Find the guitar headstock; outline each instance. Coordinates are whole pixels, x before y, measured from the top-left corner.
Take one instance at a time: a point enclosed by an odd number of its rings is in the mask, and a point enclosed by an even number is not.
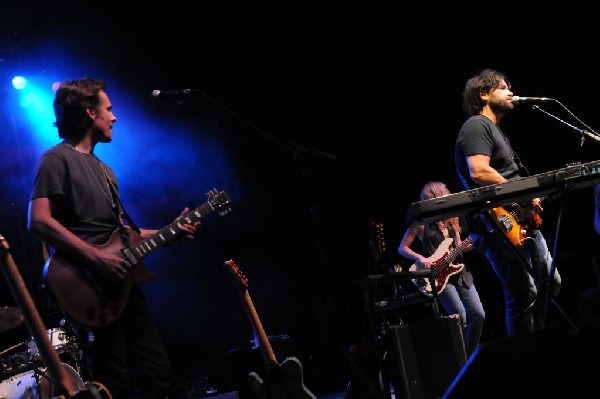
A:
[[[0,233],[0,248],[4,249],[4,250],[8,251],[10,248],[7,241],[6,240],[4,236]]]
[[[369,250],[375,261],[379,261],[379,260],[384,254],[386,250],[386,247],[384,235],[383,223],[379,223],[371,222],[370,227],[370,235]]]
[[[233,260],[228,260],[223,263],[223,265],[228,272],[229,277],[233,284],[241,291],[245,291],[248,287],[248,280],[246,276],[245,276],[234,262]]]
[[[213,208],[218,212],[219,216],[223,216],[231,211],[230,202],[231,202],[227,194],[223,191],[218,191],[214,188],[205,194],[207,195],[208,201]]]

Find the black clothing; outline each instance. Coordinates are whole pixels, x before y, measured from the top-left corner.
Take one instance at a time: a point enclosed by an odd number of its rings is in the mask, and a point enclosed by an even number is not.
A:
[[[104,243],[113,231],[119,227],[120,223],[117,213],[113,207],[112,194],[104,173],[108,175],[113,185],[118,189],[117,179],[112,169],[93,155],[81,153],[66,143],[61,143],[44,152],[38,161],[31,198],[47,197],[51,200],[54,207],[53,216],[58,220],[68,229],[84,241],[96,244]]]
[[[464,124],[459,132],[456,142],[455,161],[458,176],[465,190],[473,189],[479,185],[471,179],[466,162],[466,157],[478,154],[486,155],[490,157],[490,166],[508,180],[516,179],[520,177],[519,168],[515,161],[515,155],[508,139],[496,125],[488,118],[482,115],[476,115],[468,119]]]
[[[171,381],[171,371],[169,359],[153,320],[152,312],[140,285],[134,285],[130,291],[126,306],[121,316],[111,324],[93,329],[75,324],[79,337],[89,337],[81,342],[89,378],[106,386],[113,399],[145,398],[164,398]],[[104,244],[115,230],[121,226],[119,215],[119,202],[112,193],[110,185],[112,184],[118,197],[118,183],[113,170],[94,155],[82,153],[66,143],[61,143],[47,150],[38,162],[31,199],[46,197],[52,202],[53,217],[82,240],[95,245]]]

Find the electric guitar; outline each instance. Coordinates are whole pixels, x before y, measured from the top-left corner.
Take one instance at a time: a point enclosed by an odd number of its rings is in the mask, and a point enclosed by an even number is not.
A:
[[[427,260],[434,262],[431,268],[436,290],[438,294],[444,290],[450,277],[462,271],[464,264],[458,264],[452,263],[472,242],[471,237],[467,237],[461,244],[451,249],[450,248],[455,239],[451,238],[447,238],[439,245],[435,251]],[[433,288],[429,280],[424,278],[411,279],[411,282],[424,294],[433,298]],[[426,269],[420,263],[416,262],[410,266],[409,271],[422,270]]]
[[[136,284],[148,282],[154,278],[155,274],[147,270],[142,260],[154,250],[171,242],[182,232],[181,227],[182,223],[193,224],[216,210],[221,217],[230,211],[230,200],[225,192],[213,189],[207,193],[208,201],[144,240],[134,229],[116,229],[105,244],[96,246],[103,251],[122,257],[132,265],[131,271],[122,279],[113,279],[109,281],[84,264],[79,264],[65,253],[56,252],[46,261],[43,274],[46,287],[61,309],[74,321],[84,326],[95,327],[107,325],[115,321],[123,313],[131,287]]]
[[[254,332],[259,342],[259,346],[265,366],[264,378],[254,371],[248,374],[248,384],[255,394],[261,399],[318,399],[305,386],[303,382],[303,369],[299,359],[293,357],[289,357],[279,365],[248,291],[248,280],[237,266],[233,260],[227,260],[223,265],[229,273],[229,277],[240,295]]]
[[[384,235],[383,223],[371,222],[370,227],[370,232],[369,251],[372,258],[375,264],[379,263],[386,250],[386,247]]]
[[[542,220],[539,214],[535,214],[527,215],[521,206],[517,203],[513,203],[502,207],[491,208],[490,212],[493,219],[511,244],[519,248],[521,248],[529,237],[527,237],[527,231],[534,228],[536,229],[540,228],[542,224]]]

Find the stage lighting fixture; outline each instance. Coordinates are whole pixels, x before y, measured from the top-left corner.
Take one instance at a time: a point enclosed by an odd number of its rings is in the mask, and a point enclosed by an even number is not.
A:
[[[12,80],[12,85],[14,89],[18,90],[22,90],[26,88],[27,84],[27,80],[25,77],[21,76],[15,76]]]

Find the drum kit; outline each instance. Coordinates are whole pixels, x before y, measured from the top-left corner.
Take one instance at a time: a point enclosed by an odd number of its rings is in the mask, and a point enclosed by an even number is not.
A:
[[[49,376],[33,337],[25,341],[0,352],[0,399],[51,399],[51,388]],[[83,389],[85,385],[81,377],[80,363],[82,354],[74,334],[69,334],[65,328],[53,328],[46,331],[52,346],[57,352],[61,358],[61,364],[74,387],[78,389]],[[0,307],[0,333],[16,327],[22,323],[24,319],[21,309],[14,307]],[[23,351],[15,351],[22,347]]]

